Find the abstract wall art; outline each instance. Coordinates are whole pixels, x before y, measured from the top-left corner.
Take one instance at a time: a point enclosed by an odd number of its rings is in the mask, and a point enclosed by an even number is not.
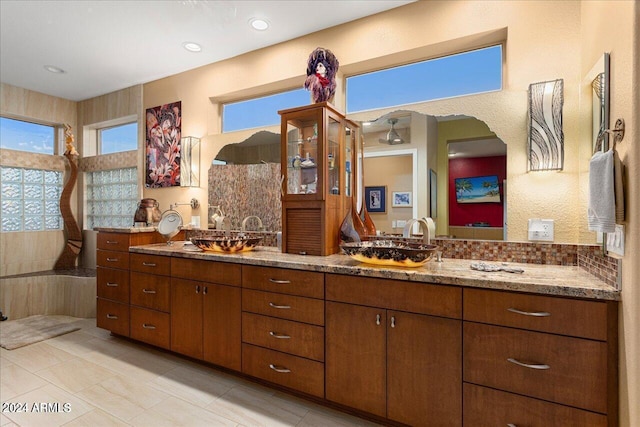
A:
[[[181,144],[181,101],[146,109],[146,188],[154,188],[180,186]]]
[[[553,80],[529,85],[529,157],[529,171],[563,170],[564,154],[564,138],[562,122],[563,94],[563,79]]]

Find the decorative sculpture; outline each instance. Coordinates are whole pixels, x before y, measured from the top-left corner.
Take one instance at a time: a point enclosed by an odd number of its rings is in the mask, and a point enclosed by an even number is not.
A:
[[[309,56],[306,73],[308,73],[303,87],[311,92],[311,99],[313,103],[328,102],[333,102],[336,86],[335,77],[339,67],[339,63],[336,57],[330,50],[318,47]]]
[[[53,270],[63,270],[74,269],[76,266],[76,259],[79,254],[82,247],[82,233],[72,213],[70,203],[71,195],[77,179],[77,160],[79,155],[74,146],[74,137],[70,125],[64,124],[66,149],[63,155],[69,160],[70,174],[69,178],[65,184],[60,197],[60,208],[66,232],[66,244],[55,265]]]

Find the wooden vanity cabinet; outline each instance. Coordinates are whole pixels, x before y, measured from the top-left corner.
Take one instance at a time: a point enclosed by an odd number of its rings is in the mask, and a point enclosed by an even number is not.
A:
[[[241,370],[241,265],[209,261],[177,258],[171,258],[171,350],[186,355],[237,371]]]
[[[462,372],[460,364],[462,352],[462,289],[454,287],[390,280],[326,274],[326,399],[353,408],[413,426],[432,425],[461,426],[462,422]]]
[[[468,288],[464,290],[463,354],[465,425],[592,426],[617,426],[617,306],[615,302],[594,301]]]
[[[308,394],[319,397],[324,397],[324,337],[325,333],[324,300],[324,273],[245,265],[242,269],[242,367],[243,373]]]
[[[131,338],[166,349],[170,348],[170,258],[165,256],[130,253],[130,334]]]

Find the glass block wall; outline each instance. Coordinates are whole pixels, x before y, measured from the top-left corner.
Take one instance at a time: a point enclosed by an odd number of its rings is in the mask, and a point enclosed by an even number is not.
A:
[[[63,223],[60,211],[59,201],[63,186],[63,172],[57,171],[0,166],[1,182],[0,180],[1,232],[39,231],[50,230],[59,230],[63,228]]]
[[[86,218],[85,229],[92,229],[98,227],[129,227],[133,225],[133,218],[138,205],[137,168],[126,168],[89,172],[85,173],[86,193]]]

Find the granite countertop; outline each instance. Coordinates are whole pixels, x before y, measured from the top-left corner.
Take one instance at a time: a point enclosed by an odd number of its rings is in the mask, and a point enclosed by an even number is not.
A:
[[[117,233],[130,234],[150,232],[154,232],[157,230],[157,226],[133,226],[131,227],[97,227],[93,229],[94,231],[103,232]],[[180,230],[192,230],[191,225],[181,226]]]
[[[598,279],[577,266],[540,265],[536,264],[508,263],[509,267],[523,268],[524,273],[490,272],[478,271],[470,268],[471,263],[479,261],[443,258],[442,263],[432,260],[423,266],[416,268],[375,266],[358,262],[343,254],[320,256],[284,254],[276,248],[259,246],[253,251],[237,254],[227,254],[201,251],[194,247],[183,249],[184,242],[178,241],[171,245],[157,244],[134,246],[130,248],[130,252],[186,258],[313,271],[429,283],[513,291],[601,300],[620,300],[620,291]],[[501,264],[495,261],[487,264]]]

